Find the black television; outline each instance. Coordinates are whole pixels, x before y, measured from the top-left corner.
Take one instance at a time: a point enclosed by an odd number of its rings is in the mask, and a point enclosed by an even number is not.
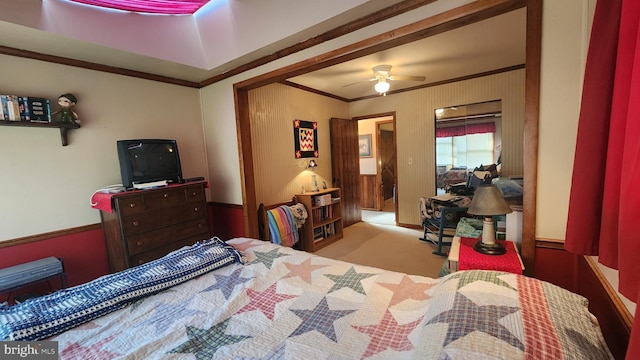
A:
[[[165,180],[169,183],[181,183],[183,180],[179,153],[176,140],[158,139],[136,139],[134,140],[117,140],[117,147],[122,183],[125,188],[132,188],[134,184],[142,184]]]

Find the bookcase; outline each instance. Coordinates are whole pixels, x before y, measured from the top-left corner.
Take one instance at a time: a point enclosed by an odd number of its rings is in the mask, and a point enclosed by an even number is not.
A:
[[[301,230],[300,236],[303,250],[313,252],[338,240],[343,238],[343,231],[342,210],[341,197],[339,188],[330,188],[314,192],[310,192],[296,195],[297,200],[304,205],[308,213],[308,217],[304,226]]]

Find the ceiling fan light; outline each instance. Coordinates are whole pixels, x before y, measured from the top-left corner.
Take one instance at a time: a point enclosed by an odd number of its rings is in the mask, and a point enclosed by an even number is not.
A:
[[[379,80],[375,85],[374,88],[377,92],[382,94],[387,92],[389,89],[390,88],[390,84],[387,82],[383,80]]]

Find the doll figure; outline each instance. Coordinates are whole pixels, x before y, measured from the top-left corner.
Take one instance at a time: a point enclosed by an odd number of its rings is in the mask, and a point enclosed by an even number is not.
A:
[[[76,98],[73,94],[67,93],[62,95],[58,97],[58,102],[60,109],[52,114],[59,116],[59,122],[73,124],[79,124],[78,116],[73,109],[77,102]]]

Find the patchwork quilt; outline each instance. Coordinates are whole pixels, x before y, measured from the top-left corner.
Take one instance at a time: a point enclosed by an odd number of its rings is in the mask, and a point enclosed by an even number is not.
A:
[[[226,242],[244,254],[244,264],[237,262],[217,269],[153,295],[139,299],[130,305],[71,329],[49,339],[59,342],[60,359],[431,359],[609,359],[611,355],[607,349],[598,326],[586,309],[586,299],[553,285],[516,274],[484,271],[462,271],[437,279],[399,273],[329,259],[254,239],[239,238]]]

